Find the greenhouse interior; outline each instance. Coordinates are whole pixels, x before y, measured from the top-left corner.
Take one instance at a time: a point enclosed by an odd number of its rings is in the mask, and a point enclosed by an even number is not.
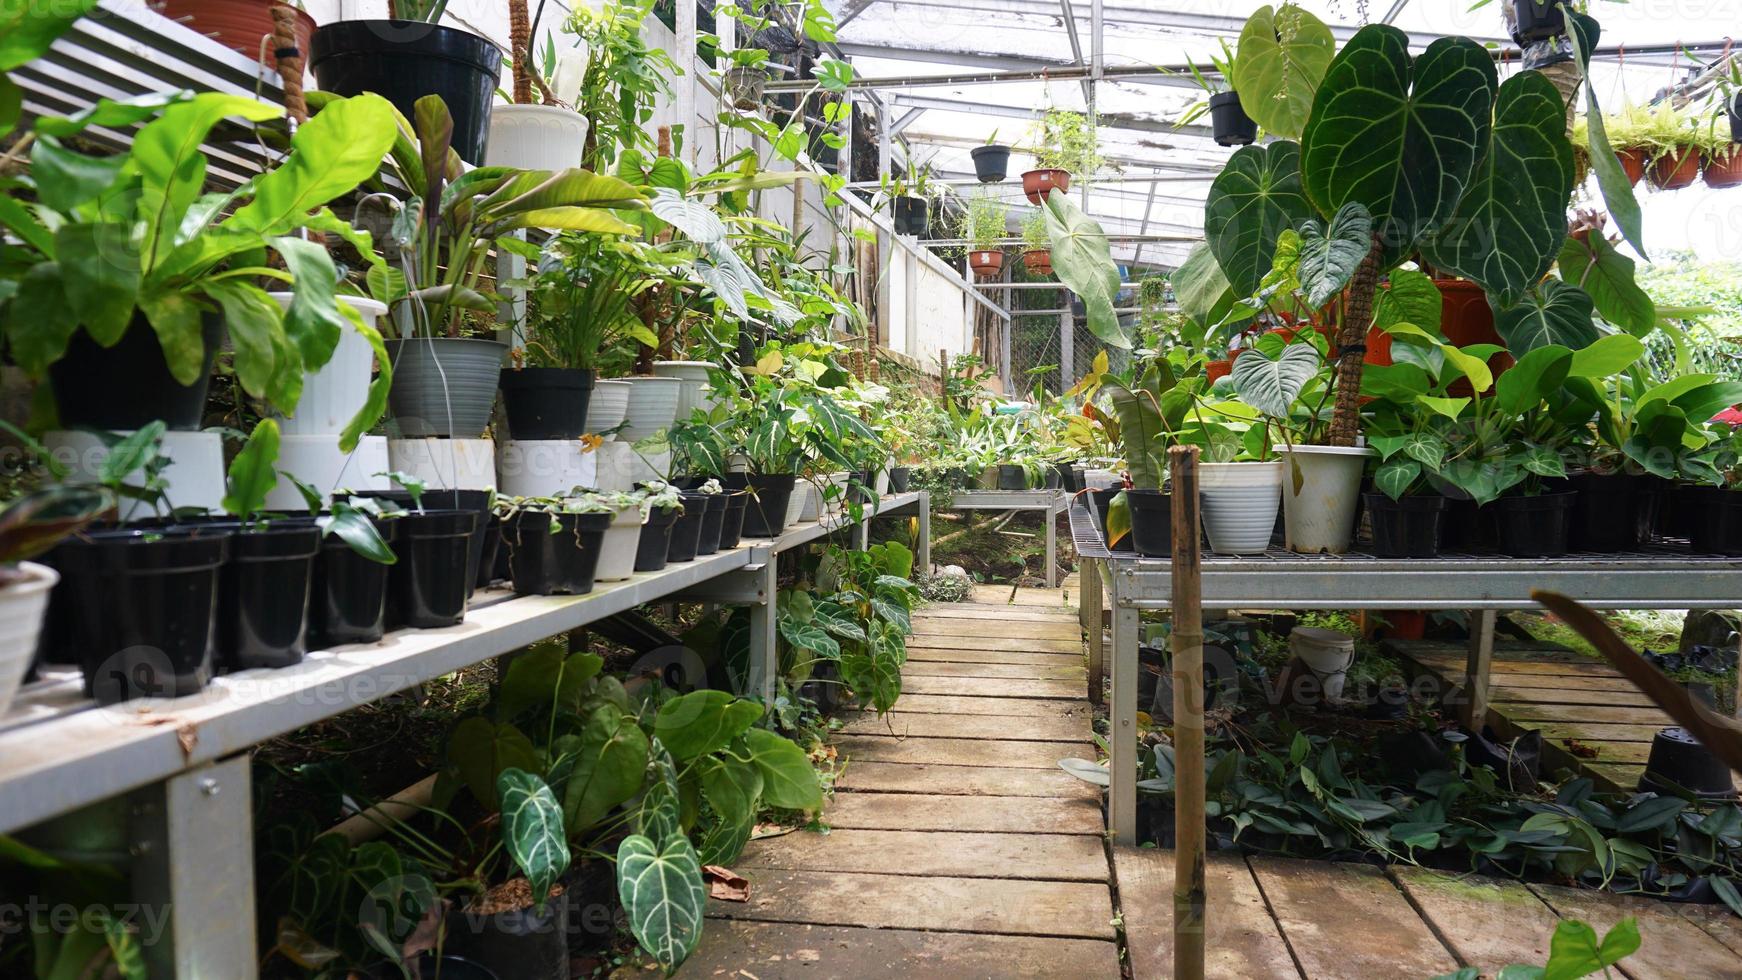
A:
[[[0,18],[0,978],[246,980],[961,978],[1742,978],[1742,62],[1733,3],[1600,0],[514,0],[18,0]]]

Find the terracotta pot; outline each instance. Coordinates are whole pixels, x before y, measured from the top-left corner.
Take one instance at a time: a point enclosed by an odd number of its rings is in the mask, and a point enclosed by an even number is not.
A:
[[[1031,273],[1044,276],[1049,276],[1053,274],[1053,269],[1050,256],[1050,250],[1042,249],[1026,251],[1022,253],[1023,262],[1027,270]]]
[[[1707,185],[1714,188],[1725,188],[1742,184],[1742,153],[1733,146],[1731,151],[1723,159],[1708,155],[1705,160],[1704,179]]]
[[[153,0],[151,6],[170,19],[180,21],[196,32],[213,38],[223,45],[254,59],[259,57],[262,37],[275,32],[270,9],[276,4],[263,0]],[[295,33],[298,47],[306,58],[316,22],[307,12],[297,8]],[[273,44],[266,45],[268,66],[277,67]]]
[[[1641,147],[1633,147],[1616,151],[1616,157],[1621,164],[1630,184],[1636,185],[1645,173],[1647,155],[1645,149]]]
[[[1000,250],[993,250],[977,250],[969,252],[969,264],[973,272],[977,275],[984,278],[995,278],[1002,269],[1004,261],[1004,253]]]
[[[1061,169],[1038,169],[1025,172],[1022,176],[1024,192],[1030,202],[1038,206],[1044,204],[1045,195],[1055,188],[1061,192],[1069,192],[1071,176],[1069,172]]]
[[[1451,345],[1462,347],[1481,344],[1506,345],[1495,329],[1493,311],[1481,286],[1475,282],[1459,279],[1434,279],[1434,283],[1442,295],[1441,331]],[[1501,351],[1489,358],[1489,365],[1496,376],[1515,363],[1513,356]],[[1453,396],[1470,397],[1474,393],[1467,380],[1460,380],[1447,389]]]
[[[1212,384],[1218,379],[1231,373],[1233,362],[1233,356],[1226,359],[1211,361],[1206,364],[1206,380]]]
[[[1698,179],[1700,174],[1700,152],[1696,147],[1686,146],[1666,154],[1653,163],[1653,182],[1662,190],[1673,190],[1688,186]]]

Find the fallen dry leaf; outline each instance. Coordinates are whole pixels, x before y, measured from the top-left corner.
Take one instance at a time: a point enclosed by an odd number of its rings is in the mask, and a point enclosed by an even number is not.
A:
[[[710,898],[733,902],[747,902],[749,895],[749,884],[748,880],[729,869],[714,865],[703,866],[704,879],[708,886]]]

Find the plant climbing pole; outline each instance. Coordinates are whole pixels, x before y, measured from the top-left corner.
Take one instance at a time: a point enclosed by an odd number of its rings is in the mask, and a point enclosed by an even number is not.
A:
[[[1328,443],[1333,446],[1354,446],[1360,433],[1360,388],[1366,350],[1365,340],[1373,318],[1373,306],[1380,274],[1383,248],[1380,237],[1375,234],[1369,251],[1351,278],[1337,339],[1338,355],[1335,408],[1328,434]]]

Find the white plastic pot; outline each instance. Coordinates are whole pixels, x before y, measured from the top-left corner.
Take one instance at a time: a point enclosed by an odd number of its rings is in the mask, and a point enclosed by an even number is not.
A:
[[[1376,453],[1371,447],[1297,446],[1277,448],[1283,464],[1282,485],[1286,543],[1289,550],[1302,554],[1341,553],[1347,551],[1352,540],[1360,489],[1367,458]]]
[[[497,446],[496,485],[501,493],[511,496],[563,496],[577,487],[596,487],[598,458],[579,440],[507,440]]]
[[[169,461],[161,473],[165,497],[171,507],[221,511],[226,475],[222,436],[214,431],[172,431],[164,433],[161,444],[163,454]],[[57,431],[46,432],[43,442],[52,457],[67,468],[69,483],[100,483],[104,464],[112,450],[97,434],[89,431]],[[122,499],[119,506],[121,520],[130,521],[154,515],[152,504],[144,500]],[[143,479],[136,475],[126,482],[138,486]],[[304,507],[299,494],[295,507]]]
[[[1213,551],[1223,554],[1263,553],[1268,548],[1280,505],[1283,464],[1279,461],[1264,462],[1206,463],[1199,466],[1202,521]]]
[[[495,444],[491,439],[440,438],[440,437],[388,439],[388,456],[391,469],[418,478],[430,489],[488,490],[496,487]]]
[[[585,152],[588,124],[587,119],[574,110],[558,106],[507,104],[498,104],[491,107],[488,145],[486,157],[488,165],[534,170],[560,171],[581,166]]]
[[[796,523],[815,521],[821,517],[821,497],[816,485],[801,476],[795,483],[789,502],[786,523],[788,527]]]
[[[342,489],[354,491],[383,491],[392,489],[392,482],[384,474],[393,468],[389,460],[388,439],[384,436],[366,435],[361,438],[354,452],[347,454],[338,450],[336,435],[284,435],[281,440],[277,469],[288,474],[326,494]],[[297,511],[306,507],[306,502],[294,484],[282,477],[266,497],[266,509],[272,511]]]
[[[634,567],[640,536],[641,527],[645,520],[644,513],[640,507],[631,506],[617,511],[612,523],[605,532],[601,541],[595,578],[599,582],[610,582],[626,580],[634,574]]]
[[[710,362],[694,361],[658,361],[651,366],[655,376],[673,378],[680,381],[681,386],[676,415],[676,420],[688,420],[697,407],[711,412],[715,401],[710,392],[710,373],[716,366]]]
[[[1098,468],[1084,470],[1084,486],[1090,489],[1111,489],[1122,484],[1121,476],[1115,470]]]
[[[0,718],[6,714],[34,657],[51,590],[58,581],[58,573],[46,566],[30,562],[20,562],[16,568],[24,578],[0,589]]]
[[[1347,674],[1355,656],[1354,638],[1334,630],[1309,627],[1296,627],[1290,632],[1289,645],[1291,654],[1298,658],[1311,670],[1321,683],[1324,694],[1330,698],[1341,698]]]
[[[587,412],[587,427],[593,433],[604,433],[622,424],[626,415],[632,386],[625,380],[597,380],[594,386]],[[614,434],[606,439],[617,438]]]
[[[363,335],[347,325],[342,331],[331,358],[325,365],[304,375],[303,388],[294,412],[280,421],[281,432],[287,436],[339,435],[365,403],[372,377],[374,357],[373,349]],[[385,305],[372,299],[345,296],[340,299],[359,313],[365,321],[373,324],[388,312]],[[292,292],[274,292],[269,295],[287,310],[292,300]]]
[[[626,416],[627,425],[619,433],[618,440],[632,444],[668,429],[676,418],[682,386],[679,379],[647,376],[622,379],[630,385]]]

